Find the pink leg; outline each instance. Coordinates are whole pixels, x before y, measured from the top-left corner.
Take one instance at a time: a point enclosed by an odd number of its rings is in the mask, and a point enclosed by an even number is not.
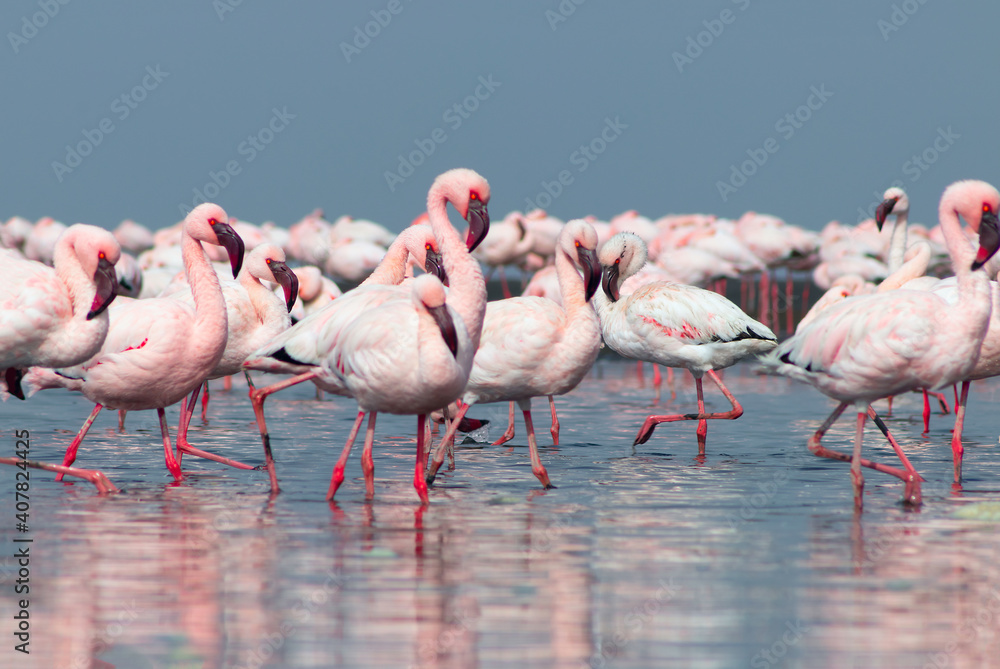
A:
[[[103,407],[99,404],[96,405],[76,436],[74,438],[67,450],[64,456],[63,467],[70,467],[75,460],[79,446],[92,424]],[[63,474],[59,473],[56,478],[57,481],[63,481]]]
[[[126,410],[119,410],[118,414],[119,420],[119,433],[125,433],[125,419],[127,412]]]
[[[205,451],[191,446],[187,439],[187,434],[193,415],[194,408],[197,404],[197,400],[201,387],[194,390],[190,396],[182,401],[178,432],[176,440],[178,466],[182,461],[183,453],[206,459],[239,469],[246,470],[256,470],[255,466],[250,465]],[[204,388],[207,393],[208,386],[206,381]]]
[[[428,485],[432,484],[444,460],[445,454],[449,441],[453,439],[460,423],[471,405],[463,402],[455,417],[451,422],[434,452],[434,456],[426,475],[426,482]]]
[[[654,404],[658,404],[661,397],[662,375],[658,364],[653,363],[653,384],[655,389]]]
[[[696,383],[699,399],[699,413],[692,414],[654,415],[647,417],[636,438],[634,444],[645,443],[650,438],[655,427],[661,423],[688,420],[699,420],[698,432],[699,450],[699,455],[704,455],[705,436],[707,432],[707,423],[702,430],[702,425],[706,419],[736,419],[742,415],[743,409],[727,388],[714,370],[709,370],[708,375],[717,385],[732,405],[732,409],[728,412],[714,413],[705,413],[701,378],[696,378]]]
[[[941,408],[941,413],[946,415],[950,413],[950,409],[945,396],[941,393],[924,389],[919,391],[913,391],[916,392],[923,392],[926,397],[928,395],[933,397],[938,401]]]
[[[924,429],[923,434],[929,434],[929,424],[931,411],[928,393],[924,389],[923,396],[924,402],[924,406],[922,416],[923,417]]]
[[[637,377],[639,380],[640,384],[642,384],[644,380],[643,367],[643,361],[637,361]]]
[[[515,436],[514,420],[515,412],[515,406],[514,402],[509,402],[509,419],[508,426],[503,434],[499,439],[492,443],[492,446],[497,446],[505,444]]]
[[[851,463],[851,475],[854,492],[855,507],[857,511],[863,510],[863,501],[864,481],[860,463],[865,419],[868,414],[864,411],[859,411],[857,417],[857,423],[854,447]]]
[[[922,504],[921,483],[924,479],[914,468],[901,448],[884,423],[871,406],[869,405],[867,414],[874,422],[887,439],[903,465],[905,470],[905,485],[904,500],[907,504],[916,505]]]
[[[425,465],[426,459],[424,438],[426,414],[419,414],[417,420],[417,443],[414,474],[413,484],[423,505],[429,504],[428,485],[425,475]]]
[[[676,390],[674,384],[675,375],[674,370],[671,366],[667,368],[666,380],[671,392],[671,402],[677,399]]]
[[[341,484],[344,482],[344,472],[348,458],[360,428],[361,423],[365,415],[365,412],[359,411],[348,437],[341,455],[334,468],[329,489],[326,498],[328,500],[332,500]]]
[[[250,396],[261,436],[264,450],[266,467],[269,473],[272,493],[276,493],[280,491],[270,444],[270,441],[263,410],[263,402],[269,395],[302,382],[315,378],[316,372],[312,371],[297,375],[267,387],[260,389],[255,388],[248,373],[246,375],[250,389]]]
[[[97,470],[90,470],[74,468],[65,466],[21,459],[13,457],[0,457],[0,464],[15,466],[22,469],[26,467],[48,471],[57,472],[60,478],[67,475],[90,481],[96,486],[100,494],[119,492],[117,488],[111,483],[103,473]]]
[[[888,407],[886,415],[887,417],[891,417],[892,416],[892,412],[894,396],[891,395],[887,397]]]
[[[369,418],[362,455],[361,461],[366,491],[366,499],[372,499],[374,496],[374,474],[373,451],[374,432],[377,414],[378,413],[373,411],[369,414]]]
[[[163,408],[158,408],[157,412],[160,424],[163,441],[165,457],[165,462],[168,469],[174,477],[175,481],[181,481],[183,477],[179,464],[175,456],[169,433],[169,427],[166,422],[165,411]]]
[[[807,308],[809,303],[810,281],[808,278],[804,283],[804,286],[802,294],[802,309],[804,312]]]
[[[223,389],[228,392],[232,390],[233,386],[232,376],[226,376],[223,380]]]
[[[810,438],[807,444],[808,448],[814,455],[846,462],[852,462],[852,456],[844,453],[825,448],[819,443],[825,433],[836,421],[847,407],[847,403],[840,403],[831,414]],[[904,481],[909,480],[909,474],[903,470],[879,463],[873,462],[862,458],[859,459],[860,465],[897,477]]]
[[[550,489],[554,487],[550,482],[547,472],[544,466],[541,462],[538,452],[537,444],[530,411],[530,399],[520,403],[523,414],[528,435],[529,451],[533,474],[537,477],[544,489]]]
[[[560,426],[554,401],[554,397],[550,395],[548,398],[551,412],[551,423],[550,432],[552,436],[554,445],[559,446],[559,440]]]
[[[963,381],[962,386],[960,399],[955,406],[955,416],[956,416],[952,439],[952,446],[954,465],[954,480],[955,484],[961,483],[962,465],[964,450],[961,439],[964,425],[964,418],[970,385],[970,381]]]
[[[203,424],[207,423],[207,410],[210,397],[208,379],[204,383],[204,394],[202,395],[201,414],[201,419]],[[197,390],[192,393],[193,398],[197,398]],[[193,406],[191,410],[193,416]],[[189,418],[188,422],[190,422]]]

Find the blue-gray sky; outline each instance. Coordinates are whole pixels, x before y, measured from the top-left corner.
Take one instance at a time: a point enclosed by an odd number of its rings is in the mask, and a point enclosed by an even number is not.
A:
[[[176,221],[201,190],[240,219],[288,225],[313,209],[370,218],[398,230],[421,211],[433,176],[451,167],[470,166],[491,180],[494,218],[537,201],[562,219],[592,214],[605,218],[629,208],[654,217],[673,212],[703,212],[734,217],[752,208],[816,230],[831,219],[854,223],[882,190],[898,180],[911,193],[914,220],[933,222],[943,186],[962,177],[1000,183],[998,147],[1000,4],[852,0],[822,3],[750,0],[663,2],[553,0],[483,3],[411,0],[276,3],[259,0],[105,1],[7,0],[0,10],[0,77],[5,95],[1,169],[4,218],[16,214],[112,227],[128,216],[156,229]],[[421,165],[400,166],[400,155]]]

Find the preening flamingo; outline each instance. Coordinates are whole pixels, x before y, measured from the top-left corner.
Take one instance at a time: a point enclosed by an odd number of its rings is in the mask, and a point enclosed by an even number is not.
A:
[[[865,466],[897,476],[906,482],[905,501],[920,504],[920,477],[896,444],[890,440],[906,471],[861,459],[861,450],[864,424],[871,401],[920,387],[938,388],[969,378],[976,364],[992,310],[988,277],[979,269],[1000,247],[997,211],[1000,206],[1000,192],[982,181],[960,181],[949,186],[942,195],[938,215],[957,279],[957,300],[951,303],[932,292],[900,290],[853,298],[831,307],[762,360],[762,369],[767,373],[787,376],[808,383],[840,403],[809,441],[808,447],[816,455],[850,462],[856,508],[863,507],[863,478],[860,467]],[[819,440],[850,403],[857,407],[857,424],[853,456],[823,448]],[[960,216],[979,232],[979,251],[971,246],[961,230]]]
[[[207,202],[192,210],[185,219],[182,245],[185,269],[194,299],[194,308],[170,297],[120,301],[113,306],[108,334],[99,352],[81,365],[59,369],[56,374],[44,375],[47,382],[57,382],[70,389],[80,391],[97,405],[67,450],[62,466],[73,464],[79,445],[93,421],[104,406],[132,411],[156,409],[160,420],[166,465],[175,479],[180,480],[182,475],[171,444],[164,408],[181,400],[203,382],[219,362],[225,350],[227,334],[227,312],[219,280],[201,244],[206,243],[224,247],[229,256],[234,276],[238,274],[243,257],[243,243],[228,224],[226,214],[221,207]]]
[[[462,399],[464,403],[439,444],[428,474],[428,483],[432,482],[443,461],[445,452],[469,406],[473,404],[503,401],[517,402],[523,413],[527,431],[532,471],[545,488],[552,487],[547,473],[539,458],[530,409],[532,397],[562,395],[575,388],[594,364],[600,347],[600,323],[589,301],[600,282],[601,272],[596,254],[597,236],[593,228],[581,219],[567,222],[561,232],[556,246],[556,262],[562,305],[541,297],[516,297],[488,303],[479,348]],[[510,436],[499,440],[494,445],[502,443],[513,436],[511,423],[508,429]],[[573,265],[583,272],[582,278]]]
[[[108,331],[109,319],[106,310],[116,295],[117,281],[114,266],[121,256],[120,246],[111,233],[95,226],[76,224],[66,229],[55,245],[53,253],[54,269],[40,262],[12,256],[4,259],[5,280],[0,283],[0,367],[7,392],[23,400],[25,396],[19,384],[24,370],[31,366],[58,367],[78,364],[93,356],[100,348]]]
[[[638,236],[630,233],[618,233],[601,249],[599,256],[603,271],[603,290],[594,297],[605,343],[622,356],[667,366],[687,368],[695,376],[698,401],[698,414],[651,415],[646,419],[635,440],[636,444],[647,442],[658,423],[686,420],[699,420],[697,434],[700,456],[704,455],[708,419],[736,419],[742,415],[743,409],[714,371],[773,349],[777,343],[774,333],[764,325],[752,319],[729,300],[715,292],[691,286],[668,282],[650,283],[623,298],[620,293],[621,283],[640,270],[646,262],[646,245]],[[720,413],[705,413],[702,379],[706,372],[732,404],[732,410]]]

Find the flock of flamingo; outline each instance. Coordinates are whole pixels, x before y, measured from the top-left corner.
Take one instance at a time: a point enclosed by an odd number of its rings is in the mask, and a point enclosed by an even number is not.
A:
[[[0,287],[0,395],[20,398],[47,387],[79,391],[96,406],[58,464],[0,457],[1,464],[38,468],[91,481],[102,494],[118,490],[101,471],[73,467],[80,444],[102,407],[119,410],[122,428],[126,411],[157,409],[167,469],[179,482],[183,454],[246,469],[267,468],[273,493],[280,489],[263,407],[268,395],[309,380],[320,390],[357,400],[358,414],[332,474],[327,498],[333,500],[366,414],[368,418],[361,461],[368,498],[374,495],[373,435],[378,412],[417,416],[414,486],[423,505],[445,457],[454,468],[454,436],[479,424],[465,413],[476,403],[510,402],[510,423],[497,445],[514,437],[514,403],[523,412],[533,473],[544,488],[554,487],[539,456],[530,400],[548,397],[555,444],[560,430],[553,397],[571,392],[589,372],[603,344],[626,358],[690,371],[696,380],[697,413],[649,415],[634,440],[645,443],[660,422],[695,421],[700,456],[705,452],[708,419],[738,419],[744,410],[716,372],[746,359],[758,358],[758,371],[806,382],[839,403],[807,443],[813,454],[849,462],[856,508],[863,506],[864,466],[904,480],[904,503],[921,504],[920,477],[872,407],[871,402],[914,390],[929,392],[962,383],[952,440],[955,483],[961,481],[961,429],[970,381],[1000,374],[1000,304],[994,255],[1000,243],[1000,192],[982,181],[956,181],[940,197],[939,225],[931,229],[907,225],[908,199],[901,189],[889,188],[873,219],[852,228],[833,222],[817,234],[752,211],[735,221],[702,215],[670,216],[654,221],[629,211],[606,222],[587,217],[563,223],[541,211],[511,214],[490,229],[490,184],[472,169],[454,169],[439,175],[429,190],[426,213],[395,237],[377,224],[345,217],[330,225],[318,211],[287,229],[235,221],[218,204],[201,204],[178,225],[155,233],[127,220],[114,233],[94,226],[12,218],[0,230],[8,278]],[[206,381],[245,372],[266,461],[259,468],[199,449],[187,442],[188,427]],[[811,270],[816,284],[827,290],[784,342],[777,339],[776,285],[768,272],[776,268]],[[871,461],[861,455],[864,424],[871,415],[900,458],[901,468]],[[858,420],[851,454],[823,447],[822,436],[850,405]],[[702,382],[706,373],[732,406],[727,412],[707,411]],[[519,296],[512,296],[502,267],[515,266],[535,274]],[[482,264],[499,273],[507,298],[488,302]],[[726,277],[742,278],[743,309],[707,286],[724,287]],[[760,272],[760,321],[743,311],[758,289],[745,278]],[[172,441],[164,408],[182,403],[176,437]],[[271,386],[255,387],[251,371],[287,376]],[[468,224],[464,239],[448,219],[448,202]],[[431,416],[448,425],[432,449]],[[343,294],[329,276],[361,284]],[[896,218],[887,241],[880,231],[891,214]],[[949,259],[952,277],[939,278],[943,259]]]

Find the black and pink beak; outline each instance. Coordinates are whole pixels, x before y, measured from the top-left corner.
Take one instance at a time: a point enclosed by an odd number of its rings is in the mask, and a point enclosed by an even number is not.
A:
[[[875,220],[879,231],[881,231],[885,221],[900,198],[894,197],[883,200],[878,206],[875,213]]]
[[[244,254],[245,246],[243,241],[231,226],[227,223],[219,221],[213,225],[213,229],[217,237],[219,243],[227,252],[233,273],[233,278],[237,277],[242,266]]]
[[[443,260],[441,254],[428,248],[426,252],[426,257],[424,269],[426,273],[436,276],[445,286],[449,285],[447,275],[443,265]]]
[[[457,358],[458,344],[458,340],[456,328],[453,320],[446,304],[435,307],[427,307],[428,311],[434,319],[441,332],[443,338],[453,356]]]
[[[285,262],[273,260],[268,260],[268,266],[276,282],[282,287],[286,305],[286,309],[290,312],[298,296],[299,280],[296,274],[289,268]]]
[[[602,275],[602,270],[596,252],[592,250],[578,247],[578,260],[579,264],[582,269],[585,286],[585,299],[588,301],[592,298],[597,289],[601,285]]]
[[[1000,221],[997,216],[991,209],[982,214],[979,230],[979,241],[980,245],[975,260],[972,265],[972,270],[976,270],[982,267],[997,251],[1000,246]]]
[[[98,261],[98,265],[93,278],[96,286],[96,293],[90,310],[87,315],[87,321],[104,312],[117,295],[118,280],[114,265],[102,254]]]
[[[602,289],[612,302],[616,302],[620,298],[619,273],[619,267],[617,263],[612,265],[606,266],[604,268],[602,283]]]
[[[470,253],[481,243],[488,233],[490,222],[487,205],[479,199],[471,199],[469,203],[468,210],[465,217],[469,227],[466,243]]]

